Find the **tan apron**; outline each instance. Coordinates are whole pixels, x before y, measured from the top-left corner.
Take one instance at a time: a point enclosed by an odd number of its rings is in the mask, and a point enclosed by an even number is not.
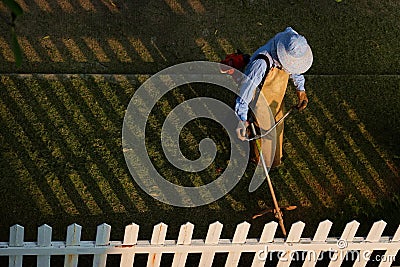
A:
[[[289,74],[286,72],[277,68],[272,68],[269,72],[265,80],[261,91],[261,95],[254,97],[255,103],[254,112],[257,119],[256,125],[264,130],[268,130],[277,121],[283,116],[284,105],[283,100],[286,90],[289,78]],[[271,154],[273,141],[266,138],[259,139],[261,142],[262,152],[268,168],[272,165],[272,167],[280,165],[283,152],[282,148],[283,142],[283,136],[284,124],[282,123],[276,127],[276,144],[275,153]],[[251,157],[253,161],[260,163],[260,159],[257,147],[255,141],[251,141]],[[268,104],[272,112],[273,119],[266,108]]]

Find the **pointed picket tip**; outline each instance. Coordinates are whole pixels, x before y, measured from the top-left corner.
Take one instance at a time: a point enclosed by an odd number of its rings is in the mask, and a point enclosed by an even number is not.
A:
[[[294,223],[291,225],[291,230],[294,229],[304,229],[305,225],[305,223],[301,221],[298,221]]]
[[[249,228],[251,225],[249,222],[245,221],[240,223],[236,226],[240,227],[238,226],[244,227],[244,225],[248,226]]]
[[[328,224],[333,225],[333,222],[331,220],[327,219],[323,221],[322,220],[319,224],[321,225],[322,224]]]
[[[218,221],[213,222],[215,223],[210,224],[210,226],[213,225],[224,225]]]
[[[275,236],[278,225],[278,223],[274,221],[272,221],[270,222],[265,224],[260,238],[259,243],[269,243],[273,242],[274,236]]]
[[[135,224],[136,223],[131,223],[125,227],[124,237],[123,244],[126,245],[135,245],[137,242],[139,229],[139,225]]]
[[[305,223],[301,221],[298,221],[292,224],[293,225],[301,225],[299,224],[305,225]]]
[[[189,222],[186,223],[180,226],[180,232],[184,232],[182,231],[189,233],[191,232],[192,234],[194,229],[194,224],[193,224]]]
[[[67,228],[68,229],[79,229],[77,228],[82,229],[82,226],[76,223],[72,223],[74,224],[70,224]]]
[[[194,230],[194,224],[188,222],[185,224],[181,225],[177,241],[178,246],[179,245],[184,245],[184,244],[188,245],[191,243]]]
[[[333,224],[333,222],[328,219],[325,220],[320,222],[318,226],[317,230],[316,234],[317,233],[319,229],[324,230],[328,230],[328,232],[329,232]]]
[[[164,227],[168,227],[168,225],[162,222],[159,223],[153,226],[155,227],[152,228],[155,228],[160,227],[160,228]]]
[[[164,223],[161,222],[153,227],[153,231],[151,239],[151,244],[160,244],[164,243],[168,227],[168,225]]]
[[[383,228],[387,226],[387,224],[384,220],[380,220],[375,222],[374,223],[372,227],[383,227]]]
[[[162,222],[160,223],[159,223],[155,225],[154,225],[153,229],[153,233],[158,231],[161,232],[166,232],[168,227],[168,225]]]
[[[67,228],[67,232],[66,243],[68,246],[79,245],[81,236],[82,226],[79,225],[75,223],[70,225]]]
[[[97,231],[109,231],[111,230],[111,226],[109,224],[105,223],[101,224],[97,226]]]
[[[82,226],[78,224],[74,223],[70,225],[67,228],[67,233],[69,234],[78,235],[78,234],[80,235],[82,228]]]
[[[180,226],[190,227],[194,227],[194,223],[193,225],[191,222],[187,222],[184,224]]]
[[[223,228],[223,224],[218,221],[215,222],[209,225],[209,231],[212,229],[221,229]]]
[[[24,236],[24,227],[18,224],[16,224],[10,227],[9,240],[10,246],[23,246],[24,240],[23,242]]]
[[[313,240],[315,242],[325,242],[328,236],[330,231],[333,224],[330,220],[326,220],[321,222],[320,222],[316,231],[314,235]]]
[[[112,227],[110,225],[106,223],[103,223],[99,225],[98,224],[97,229],[103,228],[101,229],[107,229]]]
[[[107,245],[109,243],[111,228],[111,226],[105,223],[104,223],[97,226],[96,240],[95,242],[96,246],[100,245],[101,246]]]
[[[222,231],[223,225],[223,224],[218,221],[215,222],[209,225],[208,231],[207,234],[205,241],[208,244],[217,244]]]
[[[41,234],[46,234],[50,233],[50,235],[52,231],[52,227],[48,226],[50,225],[44,224],[42,226],[38,227],[38,233]]]
[[[265,229],[266,226],[271,227],[273,226],[278,227],[279,224],[277,223],[279,222],[273,221],[266,223],[264,227]]]
[[[237,225],[232,242],[235,243],[244,243],[246,239],[251,225],[247,222],[246,221]]]
[[[20,231],[22,229],[23,231],[24,227],[18,224],[16,224],[12,226],[11,225],[10,230],[12,229],[15,230],[19,229]]]
[[[354,220],[346,224],[345,229],[351,229],[356,228],[357,230],[360,225],[360,222],[356,221],[358,220]]]
[[[251,226],[251,224],[246,221],[245,221],[241,223],[236,226],[236,231],[240,230],[245,231],[249,231],[249,230]]]
[[[290,243],[295,242],[299,242],[303,231],[305,227],[305,223],[301,221],[299,221],[297,222],[292,224],[292,225],[286,239],[286,242]]]
[[[132,223],[127,225],[126,224],[125,229],[135,229],[140,227],[138,224]]]
[[[347,225],[352,225],[350,224],[358,225],[359,227],[360,224],[361,223],[356,220],[352,220],[352,221],[346,224]]]
[[[384,220],[380,220],[375,222],[374,223],[372,226],[372,228],[377,228],[382,229],[383,232],[384,228],[388,225],[387,224]]]
[[[52,232],[52,227],[48,226],[50,225],[45,224],[39,227],[38,228],[38,233],[41,234],[45,234],[45,233],[47,234]]]
[[[375,222],[372,226],[366,238],[366,241],[375,242],[373,241],[378,241],[382,235],[384,230],[385,229],[387,224],[385,221],[381,220],[376,222]]]
[[[51,242],[52,231],[52,227],[46,224],[42,225],[43,226],[38,227],[38,242],[39,246],[50,246]]]
[[[343,240],[352,240],[354,237],[360,225],[360,224],[358,221],[354,220],[346,224],[345,228],[342,234],[340,239]]]

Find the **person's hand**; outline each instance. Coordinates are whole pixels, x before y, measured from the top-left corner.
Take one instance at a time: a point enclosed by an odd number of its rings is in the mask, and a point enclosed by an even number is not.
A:
[[[246,134],[246,128],[248,127],[249,123],[246,121],[239,121],[238,125],[236,129],[237,136],[239,140],[245,141],[247,139]]]
[[[308,101],[307,95],[305,91],[297,91],[298,103],[297,107],[299,111],[301,111],[305,109],[307,107]]]

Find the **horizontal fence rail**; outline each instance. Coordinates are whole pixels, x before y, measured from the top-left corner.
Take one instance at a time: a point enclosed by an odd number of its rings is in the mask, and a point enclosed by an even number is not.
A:
[[[244,222],[238,225],[232,239],[220,239],[223,226],[219,221],[210,225],[205,239],[192,239],[194,225],[190,223],[181,225],[177,240],[166,240],[167,226],[164,222],[154,226],[151,240],[138,240],[139,226],[135,224],[131,224],[125,227],[125,233],[122,241],[110,241],[111,226],[105,223],[98,226],[95,241],[81,241],[82,226],[74,224],[67,227],[66,241],[52,241],[52,228],[47,225],[43,225],[38,228],[37,242],[24,242],[24,227],[17,225],[10,227],[10,236],[8,242],[0,242],[0,256],[9,256],[9,266],[23,266],[23,256],[37,256],[37,267],[50,266],[52,255],[64,255],[64,266],[78,266],[79,255],[93,255],[93,266],[107,266],[107,255],[120,254],[120,267],[133,266],[136,254],[148,254],[147,266],[160,266],[162,255],[166,253],[173,253],[172,267],[185,266],[189,254],[201,254],[198,266],[212,266],[216,253],[228,253],[225,263],[227,267],[238,266],[242,253],[253,253],[252,267],[264,266],[266,261],[275,255],[278,267],[289,266],[293,260],[301,260],[304,266],[310,267],[316,265],[324,253],[328,252],[328,267],[339,266],[350,256],[354,266],[366,266],[369,261],[379,262],[379,267],[392,266],[395,260],[396,255],[400,249],[400,225],[392,237],[382,237],[387,222],[381,221],[375,222],[366,237],[354,237],[360,224],[356,221],[349,222],[340,237],[328,237],[332,225],[331,221],[327,220],[320,223],[313,237],[307,238],[301,237],[306,223],[301,222],[293,223],[285,239],[275,237],[278,224],[274,222],[266,223],[259,238],[247,238],[251,224]],[[374,255],[373,251],[384,251],[382,255]],[[322,258],[326,261],[326,255]]]

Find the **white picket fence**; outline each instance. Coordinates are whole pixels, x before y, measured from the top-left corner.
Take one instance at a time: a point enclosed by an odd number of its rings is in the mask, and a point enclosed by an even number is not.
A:
[[[391,266],[400,247],[400,225],[393,237],[381,237],[387,222],[381,221],[375,222],[366,237],[355,237],[360,222],[354,221],[347,224],[340,238],[327,237],[332,226],[332,221],[327,220],[320,223],[313,238],[301,238],[305,226],[303,222],[294,223],[285,239],[275,237],[278,224],[274,222],[266,223],[259,238],[247,238],[251,224],[244,222],[238,225],[232,239],[220,239],[223,225],[217,222],[210,225],[205,239],[192,239],[194,225],[190,223],[182,224],[177,240],[166,240],[167,225],[163,223],[154,226],[151,240],[138,241],[139,226],[135,224],[126,226],[123,241],[110,241],[111,226],[103,223],[97,227],[96,241],[81,241],[81,233],[82,227],[76,224],[70,225],[67,229],[66,241],[52,241],[52,228],[46,224],[38,228],[37,242],[24,242],[24,227],[17,225],[10,227],[10,237],[9,242],[0,242],[0,256],[9,256],[9,266],[22,266],[24,255],[37,255],[37,266],[41,267],[50,266],[50,256],[55,255],[64,255],[64,266],[78,266],[79,255],[94,255],[92,266],[106,266],[108,254],[120,254],[120,266],[133,266],[135,254],[148,254],[147,266],[160,266],[161,258],[164,253],[173,253],[172,266],[184,266],[189,254],[196,253],[201,254],[198,266],[211,266],[216,253],[229,253],[224,264],[228,267],[238,266],[241,254],[245,252],[255,253],[251,266],[263,266],[269,255],[276,255],[278,267],[289,266],[292,260],[299,260],[304,261],[303,266],[315,266],[320,256],[329,257],[329,267],[339,266],[350,254],[353,258],[354,266],[365,266],[369,260],[381,262],[378,267]],[[371,253],[375,250],[386,251],[378,255]],[[373,255],[376,259],[370,259]]]

